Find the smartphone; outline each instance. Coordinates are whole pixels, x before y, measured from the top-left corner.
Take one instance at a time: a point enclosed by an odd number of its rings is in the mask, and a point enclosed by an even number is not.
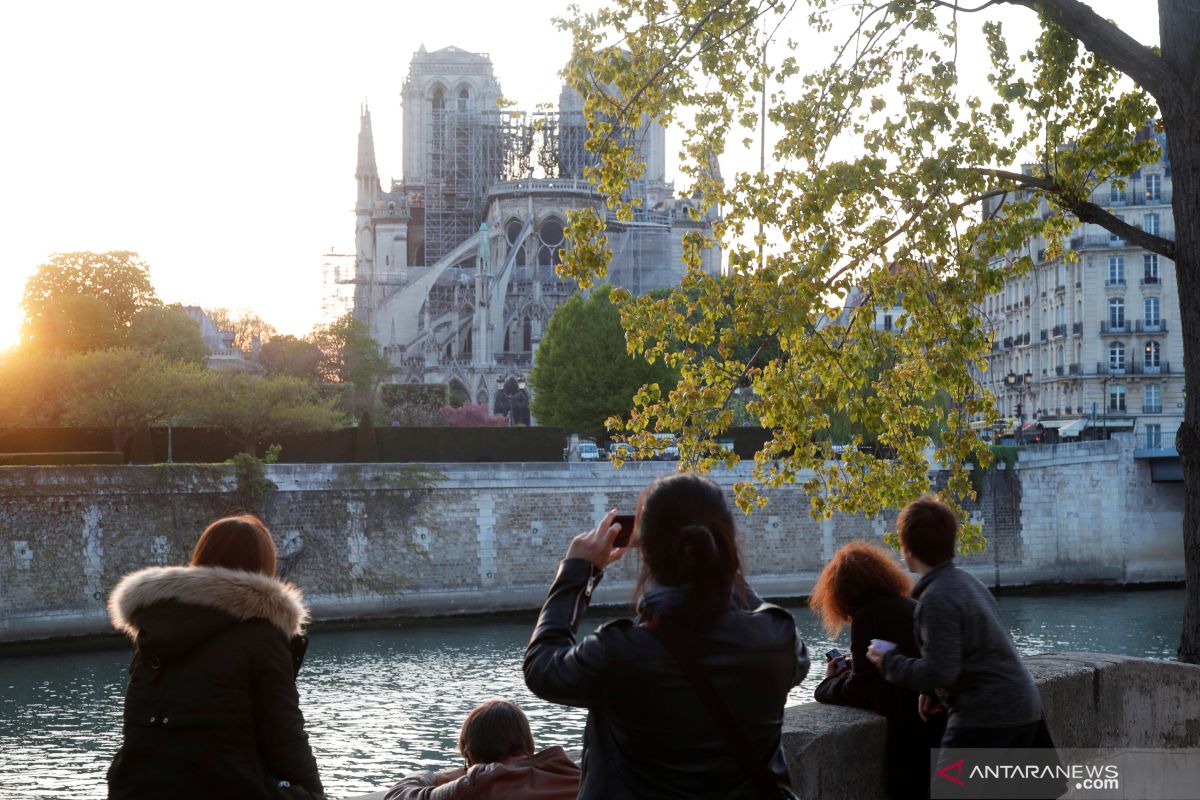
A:
[[[621,514],[615,516],[613,520],[613,524],[620,525],[620,529],[613,543],[613,548],[625,547],[629,545],[634,531],[635,521],[635,515],[631,514]]]
[[[837,648],[833,648],[826,652],[826,658],[830,661],[842,658],[843,654]]]

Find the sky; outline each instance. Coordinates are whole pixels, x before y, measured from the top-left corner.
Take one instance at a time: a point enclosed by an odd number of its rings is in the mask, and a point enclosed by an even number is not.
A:
[[[360,0],[344,3],[209,0],[205,3],[43,0],[0,4],[0,242],[0,349],[17,341],[20,324],[19,298],[25,281],[53,252],[135,250],[147,261],[161,300],[212,307],[249,308],[285,333],[304,334],[322,320],[322,254],[352,251],[355,160],[360,103],[371,108],[378,166],[385,186],[400,175],[401,121],[399,97],[412,54],[423,44],[429,51],[450,45],[490,55],[504,94],[526,110],[541,102],[556,102],[570,42],[550,21],[567,7],[561,0],[427,2]],[[1156,4],[1149,0],[1099,0],[1092,5],[1146,44],[1157,42]],[[1008,9],[1014,40],[1036,35],[1033,14]],[[755,163],[750,154],[730,154],[731,166]],[[982,81],[986,65],[978,63],[965,79]],[[1029,37],[1010,48],[1024,51]]]

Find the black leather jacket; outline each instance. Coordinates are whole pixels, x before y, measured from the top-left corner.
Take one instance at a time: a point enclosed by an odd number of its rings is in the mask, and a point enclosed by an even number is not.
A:
[[[561,563],[525,655],[524,672],[527,685],[537,696],[555,703],[588,708],[582,763],[581,800],[636,798],[757,798],[748,776],[736,760],[708,710],[656,636],[627,618],[608,623],[577,643],[576,630],[601,572],[585,559],[568,559]],[[787,784],[787,769],[781,747],[782,718],[787,692],[801,681],[810,667],[807,652],[788,611],[763,602],[754,608],[730,609],[700,641],[700,660],[716,688],[746,728],[754,748],[782,784]]]

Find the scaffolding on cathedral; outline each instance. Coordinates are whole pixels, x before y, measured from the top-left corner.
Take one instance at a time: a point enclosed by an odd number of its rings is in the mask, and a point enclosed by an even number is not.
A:
[[[432,111],[426,138],[426,181],[424,189],[424,251],[426,264],[435,264],[478,229],[487,192],[497,182],[527,179],[539,171],[544,177],[581,179],[592,158],[584,146],[588,135],[582,114],[578,113],[496,111],[476,112],[461,108],[440,107]]]

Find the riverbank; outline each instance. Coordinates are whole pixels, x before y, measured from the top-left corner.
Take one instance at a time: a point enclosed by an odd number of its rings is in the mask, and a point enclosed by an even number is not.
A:
[[[610,508],[632,509],[644,485],[677,469],[674,463],[638,462],[615,471],[609,464],[267,465],[264,476],[274,488],[260,496],[260,511],[276,535],[282,574],[303,588],[317,620],[423,617],[537,609],[556,564],[573,535],[588,528]],[[184,564],[200,530],[212,519],[237,510],[245,499],[232,466],[0,467],[0,642],[107,632],[105,598],[121,575],[148,564]],[[1131,438],[1040,448],[1012,470],[987,473],[979,500],[968,507],[989,538],[989,550],[962,560],[989,587],[1157,583],[1183,580],[1181,485],[1154,483],[1148,465],[1134,458]],[[870,519],[848,515],[813,521],[803,489],[793,485],[770,491],[768,507],[737,519],[747,576],[763,596],[802,598],[835,550],[850,539],[879,540],[892,526],[894,514]],[[619,607],[630,600],[639,565],[634,553],[610,569],[595,601]],[[750,478],[747,464],[712,475],[731,494],[734,482]]]

